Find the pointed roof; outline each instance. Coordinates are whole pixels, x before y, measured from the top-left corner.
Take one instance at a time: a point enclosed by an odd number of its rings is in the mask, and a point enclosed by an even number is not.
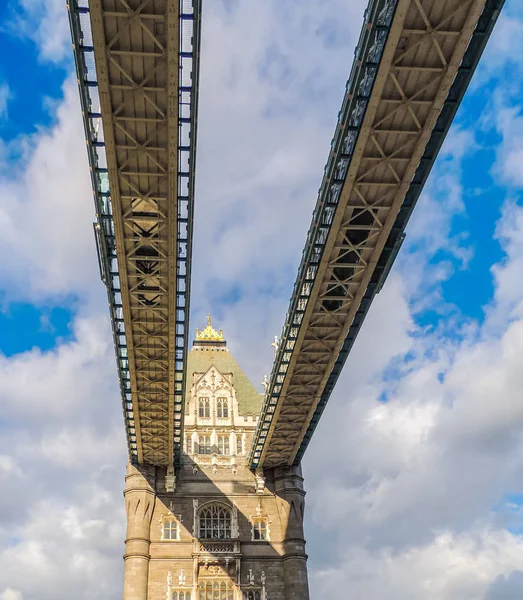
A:
[[[263,398],[263,394],[256,391],[256,390],[226,346],[222,329],[218,333],[211,327],[211,320],[209,314],[207,327],[200,333],[198,329],[193,347],[188,354],[187,361],[186,404],[186,411],[188,408],[194,381],[194,374],[203,375],[213,366],[224,376],[232,376],[232,384],[235,388],[240,416],[259,415]]]

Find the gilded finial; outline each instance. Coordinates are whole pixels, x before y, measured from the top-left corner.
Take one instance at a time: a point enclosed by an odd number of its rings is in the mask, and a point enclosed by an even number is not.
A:
[[[223,331],[221,328],[218,333],[211,325],[211,316],[209,313],[207,316],[207,326],[202,330],[196,329],[196,340],[205,341],[223,341]]]

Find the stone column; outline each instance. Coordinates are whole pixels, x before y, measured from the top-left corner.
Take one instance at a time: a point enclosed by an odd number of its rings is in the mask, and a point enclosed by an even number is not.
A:
[[[129,463],[126,472],[126,486],[124,494],[127,516],[127,524],[126,547],[124,557],[124,579],[123,600],[147,600],[149,563],[150,559],[149,549],[150,545],[150,528],[156,497],[155,491],[149,482],[146,476],[155,475]]]
[[[303,488],[303,478],[301,474],[301,467],[286,467],[275,469],[275,491],[281,500],[285,522],[281,522],[285,530],[283,541],[284,586],[286,600],[309,600],[309,595],[305,547],[303,528],[304,502],[305,492]]]

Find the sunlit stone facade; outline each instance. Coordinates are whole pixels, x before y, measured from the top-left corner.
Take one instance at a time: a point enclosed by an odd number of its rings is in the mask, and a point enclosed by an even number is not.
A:
[[[212,328],[209,319],[208,326],[198,334],[188,359],[183,466],[177,472],[174,492],[166,492],[166,468],[127,466],[125,498],[128,522],[125,561],[124,600],[305,600],[309,599],[303,530],[304,494],[300,469],[290,467],[254,474],[248,469],[247,460],[262,400],[227,348],[223,335]]]

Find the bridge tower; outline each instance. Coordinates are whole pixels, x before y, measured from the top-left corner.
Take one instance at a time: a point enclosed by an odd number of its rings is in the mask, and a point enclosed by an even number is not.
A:
[[[123,600],[305,600],[309,599],[303,526],[304,502],[303,478],[299,467],[282,467],[254,473],[249,468],[249,453],[260,412],[263,395],[257,392],[229,351],[222,331],[213,329],[209,315],[206,328],[197,332],[192,350],[188,353],[184,437],[181,467],[177,470],[173,492],[172,477],[165,467],[129,464],[126,475],[125,500],[127,516],[124,586]]]

